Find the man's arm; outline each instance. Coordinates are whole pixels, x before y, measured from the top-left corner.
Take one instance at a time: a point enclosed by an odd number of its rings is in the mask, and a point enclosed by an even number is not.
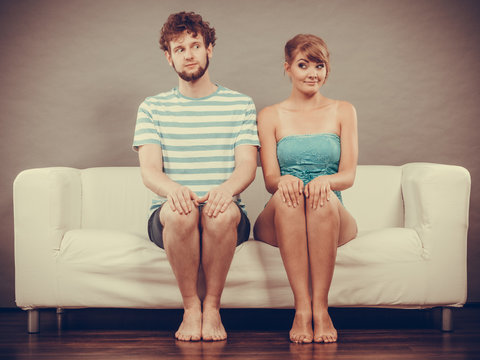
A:
[[[177,211],[181,214],[189,214],[193,209],[193,201],[196,201],[198,198],[196,194],[188,188],[173,181],[163,172],[163,161],[162,150],[160,146],[156,144],[146,144],[139,147],[138,152],[142,178],[145,186],[159,196],[166,197],[170,206],[173,211]]]
[[[232,201],[234,196],[239,194],[254,180],[257,166],[257,147],[250,145],[240,145],[235,148],[235,168],[228,180],[213,189],[203,197],[198,199],[199,202],[203,202],[208,200],[207,204],[204,209],[207,215],[215,217],[221,212],[224,212]]]

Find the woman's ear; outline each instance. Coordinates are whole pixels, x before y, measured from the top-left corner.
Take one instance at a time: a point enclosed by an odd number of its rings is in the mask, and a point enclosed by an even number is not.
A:
[[[284,75],[287,74],[289,74],[290,70],[290,65],[289,63],[285,61],[284,64]]]

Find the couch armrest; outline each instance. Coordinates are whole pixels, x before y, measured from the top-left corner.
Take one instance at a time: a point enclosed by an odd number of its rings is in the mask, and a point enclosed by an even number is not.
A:
[[[22,307],[51,306],[56,297],[55,258],[59,249],[64,234],[67,230],[80,227],[81,221],[81,179],[79,170],[70,168],[43,168],[23,171],[16,178],[14,182],[14,215],[16,298],[17,305]]]
[[[416,229],[423,244],[425,257],[430,262],[428,267],[430,282],[426,285],[428,289],[427,293],[432,299],[449,297],[453,303],[463,304],[466,300],[466,293],[467,269],[466,265],[468,218],[471,181],[469,172],[464,167],[427,163],[411,163],[403,166],[402,188],[405,210],[405,227]]]

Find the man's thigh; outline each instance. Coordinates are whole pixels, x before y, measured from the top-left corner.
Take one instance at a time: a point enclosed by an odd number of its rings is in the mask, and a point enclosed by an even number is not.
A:
[[[163,249],[164,249],[163,233],[165,221],[173,215],[173,212],[166,202],[164,203],[151,214],[148,223],[148,232],[150,240]],[[249,239],[250,233],[250,222],[244,210],[236,203],[234,203],[240,214],[240,219],[237,228],[237,246]],[[195,208],[192,213],[198,212],[199,216],[204,206],[202,203],[198,209]]]
[[[181,214],[172,210],[167,201],[153,212],[148,221],[148,234],[151,241],[164,250],[164,232],[165,224],[169,223],[174,228],[182,228],[185,226],[198,226],[199,218],[199,210],[193,205],[193,210],[189,215]]]
[[[234,202],[227,208],[226,215],[231,219],[227,220],[233,219],[237,222],[237,246],[249,239],[251,225],[246,213],[240,205]],[[215,221],[213,221],[208,225],[215,226]],[[200,206],[200,213],[203,209],[203,203]],[[207,215],[203,214],[204,219],[207,219]]]

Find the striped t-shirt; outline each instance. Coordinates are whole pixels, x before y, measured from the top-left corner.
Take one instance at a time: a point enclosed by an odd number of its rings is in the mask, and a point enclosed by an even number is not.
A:
[[[170,179],[189,188],[200,197],[229,178],[234,169],[235,163],[234,150],[237,145],[248,145],[259,146],[256,121],[256,112],[254,104],[250,97],[218,85],[217,91],[207,97],[199,98],[189,98],[182,95],[177,88],[145,99],[139,107],[133,145],[134,150],[138,150],[139,146],[147,144],[158,144],[162,148],[164,172]],[[165,197],[155,196],[152,201],[151,211],[153,211],[166,201]]]

